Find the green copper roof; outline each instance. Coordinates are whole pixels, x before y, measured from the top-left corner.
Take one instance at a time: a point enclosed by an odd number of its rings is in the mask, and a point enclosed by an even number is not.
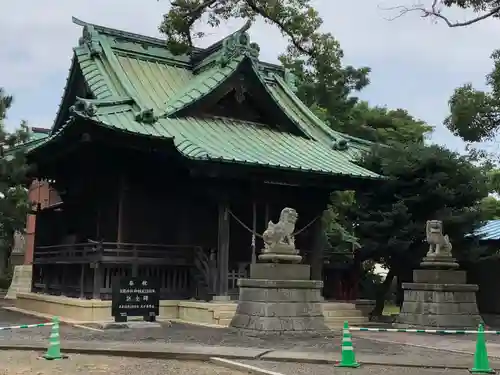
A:
[[[103,126],[128,133],[173,140],[176,147],[183,156],[196,160],[210,160],[224,162],[253,164],[275,168],[308,171],[325,174],[377,178],[376,174],[354,164],[351,160],[369,147],[369,143],[335,132],[317,118],[295,95],[293,83],[281,67],[258,61],[258,46],[250,42],[245,30],[240,30],[205,50],[198,49],[190,56],[174,56],[165,47],[163,41],[89,24],[75,19],[76,24],[84,25],[84,31],[78,47],[74,48],[74,56],[61,106],[49,140],[57,136],[65,126],[71,126],[70,118],[76,116],[90,119]],[[207,97],[239,70],[244,62],[252,68],[244,74],[251,74],[268,96],[285,115],[296,130],[289,132],[268,125],[212,116],[194,117],[187,109],[201,99]],[[83,99],[71,97],[75,79],[79,73],[92,94],[93,99]]]
[[[202,72],[191,78],[188,85],[183,89],[182,89],[166,102],[165,116],[169,116],[197,101],[211,92],[227,79],[232,74],[237,70],[240,64],[244,59],[243,55],[233,59],[224,66],[218,64]]]
[[[104,125],[121,131],[137,133],[148,136],[161,137],[173,139],[176,147],[186,157],[199,160],[217,160],[227,162],[251,164],[287,169],[311,171],[322,173],[331,173],[370,177],[378,177],[375,173],[370,172],[352,163],[340,152],[300,136],[284,133],[280,133],[254,123],[224,118],[206,119],[191,117],[173,119],[163,118],[158,120],[155,124],[148,126],[142,126],[135,121],[133,113],[128,111],[114,113],[98,114],[95,119]]]

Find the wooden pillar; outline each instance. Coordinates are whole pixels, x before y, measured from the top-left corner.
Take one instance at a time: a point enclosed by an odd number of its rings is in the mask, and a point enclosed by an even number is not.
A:
[[[96,247],[96,251],[98,260],[91,263],[91,267],[93,270],[93,279],[92,292],[93,290],[92,297],[94,299],[101,299],[101,294],[102,276],[103,270],[102,263],[100,263],[103,251],[103,247],[102,243],[98,243]]]
[[[117,238],[116,242],[120,244],[121,243],[123,243],[123,236],[124,214],[125,192],[125,179],[123,175],[122,176],[119,183],[118,204],[117,230]]]
[[[102,268],[99,263],[94,263],[93,266],[94,277],[93,278],[93,299],[98,299],[98,301],[101,297],[101,292],[100,294],[101,289],[102,277]]]
[[[327,244],[327,240],[324,228],[322,217],[319,217],[313,225],[313,238],[311,252],[311,280],[323,280],[323,257],[324,249]]]
[[[266,228],[266,230],[270,219],[269,217],[270,215],[269,203],[267,201],[265,204],[265,210],[264,221],[265,219],[264,228]]]
[[[134,244],[132,251],[133,249],[133,256],[132,273],[132,277],[138,277],[138,267],[139,263],[138,256],[138,250],[136,246]]]
[[[217,262],[218,274],[217,297],[228,297],[228,278],[229,256],[230,225],[229,203],[225,200],[224,201],[220,202],[218,206],[218,243]]]
[[[257,222],[257,217],[256,219],[257,213],[257,204],[255,200],[254,200],[252,204],[252,229],[253,233],[252,234],[252,245],[251,264],[255,264],[257,260],[256,249],[256,242]]]
[[[70,265],[65,265],[61,267],[60,278],[61,281],[60,286],[60,291],[62,296],[67,296],[67,294],[65,293],[69,292],[69,288],[67,288],[67,276],[68,266]]]
[[[80,275],[80,299],[84,299],[85,297],[85,270],[86,264],[81,264]]]

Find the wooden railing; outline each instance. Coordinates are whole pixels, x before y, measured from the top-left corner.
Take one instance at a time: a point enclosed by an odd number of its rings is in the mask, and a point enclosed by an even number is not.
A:
[[[85,243],[79,243],[36,247],[34,257],[34,263],[33,290],[38,292],[87,298],[98,298],[107,299],[111,298],[111,290],[113,282],[116,278],[133,276],[142,277],[153,277],[159,281],[161,297],[165,299],[179,299],[195,297],[199,295],[209,296],[213,293],[217,276],[214,253],[199,246],[118,243],[90,241]]]
[[[188,265],[192,265],[195,252],[202,248],[198,246],[174,245],[144,244],[134,243],[119,243],[90,241],[85,243],[66,244],[36,247],[34,255],[34,264],[41,264],[68,263],[121,263],[150,264]]]
[[[42,246],[36,246],[34,253],[34,264],[70,263],[92,263],[100,260],[101,254],[100,249],[93,243],[88,242],[86,243],[82,243]]]

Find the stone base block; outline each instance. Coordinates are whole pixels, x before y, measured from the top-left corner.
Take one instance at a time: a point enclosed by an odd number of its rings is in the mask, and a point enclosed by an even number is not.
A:
[[[459,268],[459,265],[453,257],[449,256],[427,256],[423,258],[423,259],[420,265],[424,268],[429,269],[455,269]]]
[[[282,254],[267,253],[259,255],[258,259],[261,261],[268,262],[272,262],[279,263],[277,262],[292,264],[297,264],[301,262],[302,260],[302,256],[298,255],[286,254]]]
[[[443,329],[477,329],[482,320],[480,316],[450,315],[420,315],[401,313],[398,317],[396,326],[402,328],[423,328],[425,327]]]
[[[27,293],[31,292],[32,274],[32,265],[18,265],[14,267],[13,277],[11,284],[5,297],[5,299],[16,299],[18,293]]]
[[[446,284],[466,284],[466,271],[458,270],[450,270],[428,269],[413,270],[413,281],[416,283]]]
[[[309,280],[311,271],[310,265],[302,264],[294,264],[272,263],[256,263],[250,265],[250,277],[253,279],[282,280]]]
[[[248,335],[274,334],[281,335],[286,334],[301,335],[315,334],[322,332],[330,332],[325,323],[321,301],[321,289],[323,285],[322,281],[302,280],[277,280],[255,279],[239,279],[238,283],[240,290],[240,296],[235,315],[229,325]]]
[[[466,284],[438,284],[416,283],[403,283],[404,295],[404,302],[397,320],[398,326],[403,327],[422,327],[445,328],[461,329],[476,328],[481,321],[476,302],[476,298],[475,294],[478,289],[478,285]],[[447,277],[452,278],[456,276],[451,274],[459,271],[447,271],[438,277],[445,278]],[[424,274],[424,278],[433,278],[432,274]]]

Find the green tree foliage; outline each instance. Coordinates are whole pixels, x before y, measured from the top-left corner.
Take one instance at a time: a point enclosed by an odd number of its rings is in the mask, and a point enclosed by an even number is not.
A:
[[[331,198],[331,203],[326,211],[323,219],[325,224],[325,229],[328,242],[328,247],[338,253],[350,254],[356,249],[360,247],[358,240],[354,235],[354,230],[352,222],[347,219],[346,214],[355,201],[355,191],[337,191],[332,193]]]
[[[423,143],[425,136],[431,132],[433,128],[420,120],[416,119],[403,109],[390,110],[385,107],[370,107],[367,102],[359,102],[352,110],[350,114],[351,120],[348,124],[340,124],[337,129],[344,133],[378,143],[387,144],[402,143],[406,144],[411,143]]]
[[[490,168],[492,169],[487,169],[488,185],[491,193],[493,193],[500,194],[500,170],[495,168]]]
[[[480,207],[484,220],[495,220],[500,219],[500,200],[493,195],[489,195],[482,200],[480,204]],[[486,173],[489,192],[497,195],[497,197],[500,192],[500,170],[492,168],[486,169]]]
[[[29,139],[29,130],[26,123],[23,122],[18,129],[12,132],[7,131],[4,122],[8,110],[12,104],[13,100],[12,96],[7,95],[4,90],[0,87],[0,145],[2,153],[0,160],[0,241],[2,249],[2,253],[5,262],[5,252],[9,254],[12,246],[13,235],[15,231],[24,231],[25,227],[27,213],[31,209],[31,205],[28,201],[28,195],[25,187],[27,182],[26,174],[28,169],[25,161],[24,154],[18,146]],[[0,263],[0,268],[4,265]]]
[[[480,204],[480,209],[482,213],[485,220],[496,220],[500,219],[500,200],[492,196],[488,196],[483,199]]]
[[[390,270],[385,287],[390,285],[394,276],[398,276],[399,281],[411,278],[411,271],[428,250],[425,241],[425,225],[427,220],[434,219],[443,220],[446,233],[454,244],[453,252],[460,260],[467,259],[469,247],[461,246],[465,234],[471,233],[482,224],[478,203],[489,193],[484,171],[471,163],[468,158],[457,154],[438,146],[426,146],[418,144],[411,144],[389,147],[376,147],[360,161],[361,165],[386,177],[386,181],[358,194],[349,214],[350,219],[356,223],[355,233],[363,247],[359,250],[363,259],[372,259],[384,263]],[[374,315],[381,314],[386,290],[382,290]]]
[[[500,123],[500,49],[492,53],[493,69],[491,73],[487,75],[486,81],[490,89],[489,91],[483,91],[474,89],[470,83],[464,85],[456,89],[449,102],[450,110],[451,113],[445,121],[445,125],[456,135],[460,137],[467,142],[478,142],[492,139],[497,131]]]

